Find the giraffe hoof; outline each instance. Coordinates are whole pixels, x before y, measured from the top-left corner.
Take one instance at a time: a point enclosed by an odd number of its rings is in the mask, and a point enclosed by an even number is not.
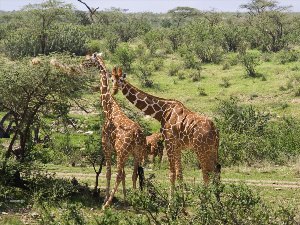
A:
[[[107,210],[105,209],[109,208],[109,204],[105,203],[102,207],[102,210]]]

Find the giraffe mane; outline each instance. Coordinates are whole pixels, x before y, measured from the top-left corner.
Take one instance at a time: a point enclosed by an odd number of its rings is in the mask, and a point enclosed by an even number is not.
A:
[[[181,102],[175,99],[166,99],[161,97],[155,96],[145,92],[142,90],[136,87],[130,83],[128,81],[124,80],[125,84],[129,84],[133,89],[137,90],[141,93],[146,95],[157,99],[160,100],[168,102],[172,102],[181,103]]]

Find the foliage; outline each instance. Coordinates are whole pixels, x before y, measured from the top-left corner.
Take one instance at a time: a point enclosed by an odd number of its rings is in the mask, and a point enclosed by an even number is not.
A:
[[[277,1],[265,0],[252,0],[247,4],[241,5],[241,7],[247,9],[249,13],[248,24],[252,28],[248,30],[253,34],[250,41],[256,47],[260,47],[264,51],[268,51],[277,52],[288,46],[289,42],[293,42],[291,34],[294,28],[291,24],[291,20],[285,12],[289,7],[283,7],[278,5]]]
[[[252,77],[257,77],[258,75],[258,74],[255,67],[259,65],[260,64],[260,60],[259,55],[257,52],[251,52],[248,51],[240,53],[241,55],[241,60],[244,67],[246,71],[247,75],[247,76]]]
[[[219,116],[217,120],[218,127],[221,133],[222,139],[220,146],[220,157],[222,161],[222,165],[231,165],[245,162],[250,165],[258,161],[268,161],[276,163],[283,163],[288,161],[299,154],[299,139],[296,133],[299,132],[300,127],[299,122],[293,119],[283,118],[276,121],[272,121],[273,116],[269,113],[265,113],[257,110],[250,106],[245,106],[239,105],[237,99],[232,98],[232,99],[225,101],[221,101],[218,107],[219,112]],[[290,121],[294,121],[292,127]]]
[[[87,39],[84,31],[81,25],[76,25],[72,24],[75,20],[71,5],[65,4],[55,0],[50,0],[40,4],[29,5],[25,7],[18,22],[23,25],[11,31],[4,40],[4,52],[13,59],[25,56],[35,56],[41,53],[44,54],[48,54],[54,51],[69,51],[78,54],[82,54],[84,51],[84,45]]]
[[[154,85],[153,80],[151,80],[151,76],[154,69],[151,64],[149,65],[141,63],[137,67],[138,76],[140,83],[142,87],[152,88]]]
[[[294,210],[288,208],[272,209],[270,206],[266,205],[259,195],[251,190],[249,187],[243,184],[236,185],[232,184],[226,185],[223,184],[207,186],[186,186],[184,196],[180,190],[175,192],[173,198],[168,207],[166,207],[168,193],[155,183],[148,181],[148,188],[146,193],[139,193],[135,192],[129,194],[128,201],[135,211],[147,217],[149,224],[188,224],[190,223],[205,224],[276,224],[287,223],[296,224],[295,217],[296,215]],[[186,213],[185,209],[192,210],[192,213]]]
[[[15,154],[19,158],[23,160],[29,155],[31,147],[34,143],[32,137],[32,131],[37,127],[42,126],[41,117],[50,117],[65,118],[73,100],[81,96],[91,78],[79,75],[81,72],[77,67],[69,67],[57,68],[49,64],[50,57],[41,57],[38,64],[34,65],[28,62],[27,58],[15,64],[6,65],[3,61],[1,65],[0,82],[0,104],[2,109],[12,114],[11,120],[14,122],[15,126],[13,137],[9,146],[6,157],[9,157],[13,152],[13,147],[18,138],[20,141],[20,152]],[[70,62],[76,60],[66,55],[53,55],[53,57],[61,58],[66,62]],[[72,72],[76,74],[71,75]]]
[[[277,58],[279,62],[279,63],[284,64],[292,62],[296,62],[299,58],[299,52],[298,52],[294,50],[282,50],[277,53]]]
[[[121,44],[116,48],[114,56],[117,63],[121,64],[124,69],[124,71],[129,71],[131,70],[131,66],[135,57],[135,53],[134,49],[127,44],[126,43],[122,43],[124,44]]]

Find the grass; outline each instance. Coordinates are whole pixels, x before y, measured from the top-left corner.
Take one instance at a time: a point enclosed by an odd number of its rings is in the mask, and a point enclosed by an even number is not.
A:
[[[238,97],[242,104],[250,104],[262,110],[277,114],[280,116],[290,115],[300,119],[300,113],[299,108],[300,100],[299,96],[295,96],[295,89],[299,83],[297,80],[298,73],[297,66],[298,62],[288,63],[283,65],[279,64],[274,60],[270,62],[264,62],[257,67],[257,71],[264,76],[266,80],[259,78],[245,78],[245,72],[241,64],[233,65],[223,71],[223,65],[207,64],[202,65],[201,77],[200,81],[194,82],[188,77],[185,79],[180,79],[176,76],[169,76],[168,72],[172,63],[179,64],[181,62],[180,58],[170,55],[165,59],[164,66],[159,71],[155,71],[151,77],[154,82],[154,88],[141,88],[139,81],[133,72],[128,72],[127,80],[146,92],[160,97],[176,99],[180,101],[190,109],[200,114],[204,114],[213,117],[215,116],[215,110],[220,100],[227,99],[231,96]],[[255,167],[237,166],[222,169],[222,179],[227,182],[234,182],[233,178],[246,183],[250,180],[260,181],[260,183],[251,182],[251,188],[259,192],[269,204],[278,206],[282,204],[297,207],[300,211],[300,195],[299,188],[261,186],[257,185],[266,181],[278,181],[283,184],[287,182],[300,182],[300,163],[295,165],[285,166],[264,165],[260,164]],[[94,185],[95,174],[92,167],[74,167],[62,165],[46,164],[45,170],[55,173],[57,177],[62,177],[70,179],[74,177],[81,183],[86,183],[90,186]],[[82,124],[84,132],[90,130],[95,130],[99,119],[99,115],[93,113],[87,114],[83,114],[78,110],[74,110],[70,115]],[[156,170],[146,169],[145,172],[146,177],[153,173],[156,177],[157,181],[165,188],[169,188],[169,173],[167,163],[164,163],[161,168]],[[97,113],[98,109],[95,105],[99,104],[99,92],[85,94],[83,102],[86,108]],[[202,182],[202,176],[200,171],[196,168],[185,168],[184,171],[185,182],[190,183],[194,182],[198,183]],[[83,147],[87,136],[83,134],[72,132],[70,136],[72,146],[78,148]],[[0,215],[0,224],[22,224],[18,217]],[[141,119],[150,124],[150,128],[151,132],[159,132],[160,124],[152,118],[144,117]],[[93,203],[84,205],[83,209],[92,214],[100,211],[101,203]],[[126,167],[126,187],[131,189],[132,183],[131,178],[132,168]],[[117,96],[117,100],[125,102],[131,110],[140,113],[137,109],[127,101],[120,92]],[[101,190],[105,185],[105,166],[100,177]],[[124,201],[120,186],[116,196],[121,203]],[[219,85],[227,78],[230,82],[230,86],[225,88]],[[199,96],[199,87],[203,88],[207,95]],[[56,138],[61,141],[65,134],[56,134]],[[113,186],[115,177],[113,175],[111,188]],[[92,213],[91,208],[97,209]],[[115,174],[115,167],[111,174]],[[111,67],[108,61],[108,68],[112,68]],[[5,114],[0,112],[0,117]],[[87,202],[90,200],[81,200]]]
[[[128,81],[145,91],[151,94],[168,99],[170,98],[179,100],[191,110],[211,116],[214,116],[215,109],[218,103],[218,99],[226,99],[230,96],[236,96],[245,104],[250,104],[261,109],[275,113],[281,116],[286,114],[300,118],[299,106],[299,102],[294,100],[297,97],[290,91],[280,91],[280,87],[287,84],[291,78],[297,75],[297,71],[293,71],[289,68],[295,67],[296,63],[290,63],[283,65],[274,62],[264,62],[257,67],[257,71],[264,76],[266,80],[259,78],[246,78],[244,68],[239,64],[231,67],[227,70],[223,70],[222,65],[210,64],[204,64],[200,81],[194,82],[189,78],[180,80],[176,77],[168,75],[169,67],[171,63],[180,63],[181,61],[177,58],[170,56],[165,60],[164,67],[159,71],[153,72],[151,78],[154,82],[155,88],[141,88],[136,77],[133,72],[129,73],[127,77]],[[230,86],[226,88],[219,86],[225,78],[230,80]],[[198,96],[198,86],[200,86],[205,89],[206,96]],[[279,107],[286,102],[290,103],[288,107]],[[124,97],[119,94],[118,98],[123,99]],[[253,94],[258,97],[252,98]]]

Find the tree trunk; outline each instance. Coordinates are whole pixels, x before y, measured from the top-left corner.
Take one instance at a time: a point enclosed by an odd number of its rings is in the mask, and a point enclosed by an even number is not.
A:
[[[106,158],[102,157],[99,169],[98,170],[98,171],[95,170],[95,166],[94,168],[96,175],[95,179],[96,178],[95,182],[94,193],[93,191],[94,196],[98,196],[98,192],[99,180],[99,175],[101,174],[103,165],[105,159]]]

